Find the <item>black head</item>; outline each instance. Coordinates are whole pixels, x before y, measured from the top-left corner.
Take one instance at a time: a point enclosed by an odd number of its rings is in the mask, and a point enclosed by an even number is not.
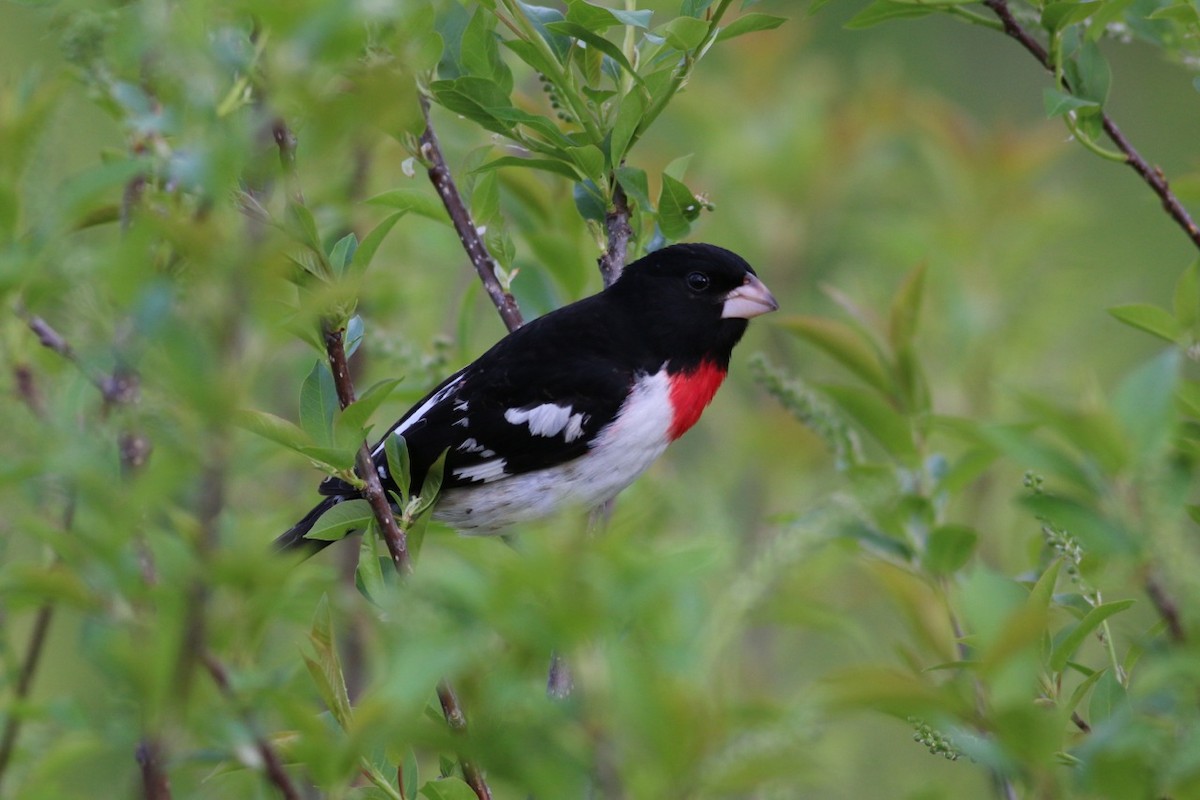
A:
[[[626,267],[621,277],[609,290],[634,317],[633,324],[645,344],[671,358],[685,363],[710,360],[725,367],[733,347],[744,333],[749,318],[776,310],[778,304],[747,262],[731,251],[710,244],[678,244],[653,252]]]

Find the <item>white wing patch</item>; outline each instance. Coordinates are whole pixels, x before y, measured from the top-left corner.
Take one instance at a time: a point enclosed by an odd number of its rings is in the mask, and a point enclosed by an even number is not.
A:
[[[485,461],[475,465],[454,470],[453,476],[461,480],[488,482],[506,476],[506,460],[501,458]]]
[[[462,380],[463,374],[459,376],[444,386],[430,397],[409,415],[405,421],[392,430],[390,435],[402,435],[407,429],[420,420],[433,408],[440,403],[453,392]],[[386,440],[386,436],[374,450],[372,455],[376,456],[383,451]]]
[[[496,455],[495,452],[485,447],[479,443],[473,438],[467,438],[455,448],[459,451],[467,453],[478,454],[483,458],[490,458]]]
[[[588,416],[583,413],[572,413],[573,409],[569,406],[547,403],[528,409],[507,409],[504,418],[510,423],[516,425],[527,424],[532,435],[550,437],[562,434],[566,442],[571,442],[583,435],[583,426]]]

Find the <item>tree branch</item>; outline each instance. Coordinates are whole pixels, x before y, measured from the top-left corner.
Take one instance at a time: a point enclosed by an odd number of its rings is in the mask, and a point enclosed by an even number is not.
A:
[[[453,689],[446,681],[442,680],[438,684],[437,693],[446,721],[453,732],[460,734],[466,734],[467,724],[465,715]],[[490,789],[478,767],[469,759],[460,755],[460,761],[465,781],[472,789],[479,800],[491,800],[492,796]]]
[[[300,800],[301,794],[285,769],[281,757],[269,741],[255,730],[255,726],[248,712],[242,709],[230,683],[227,670],[211,653],[204,653],[202,660],[218,689],[229,702],[240,710],[244,722],[254,733],[255,747],[263,763],[265,773],[268,779],[280,792],[286,800]]]
[[[147,738],[138,743],[135,756],[140,768],[142,779],[142,794],[143,800],[171,800],[171,793],[169,783],[161,762],[161,743],[155,738]]]
[[[605,288],[612,285],[620,276],[627,261],[628,244],[632,233],[629,221],[630,214],[627,197],[622,187],[614,182],[613,207],[606,212],[605,221],[607,244],[606,252],[598,259],[598,264]]]
[[[1160,168],[1149,165],[1123,134],[1108,114],[1101,111],[1102,126],[1107,136],[1124,156],[1126,162],[1142,179],[1160,199],[1164,210],[1184,231],[1195,246],[1200,248],[1200,229],[1172,191],[1165,176]],[[984,4],[995,13],[1000,20],[1006,34],[1017,41],[1047,70],[1053,74],[1055,70],[1046,48],[1024,29],[1011,13],[1006,0],[984,0]]]
[[[524,323],[523,317],[513,295],[502,286],[497,276],[499,266],[488,250],[447,166],[431,121],[429,99],[421,93],[420,102],[426,125],[420,137],[420,157],[427,169],[430,180],[436,188],[464,248],[487,292],[510,333]]]
[[[1186,635],[1177,604],[1170,596],[1156,576],[1149,574],[1144,581],[1144,589],[1158,613],[1166,625],[1169,638],[1173,643],[1180,644],[1185,643]]]
[[[361,492],[371,508],[396,570],[402,575],[412,574],[412,567],[405,534],[397,524],[388,499],[374,465],[368,445],[364,440],[359,449],[356,458],[357,472],[365,484]],[[344,346],[344,329],[333,329],[326,324],[323,333],[330,366],[340,406],[343,410],[356,400]]]

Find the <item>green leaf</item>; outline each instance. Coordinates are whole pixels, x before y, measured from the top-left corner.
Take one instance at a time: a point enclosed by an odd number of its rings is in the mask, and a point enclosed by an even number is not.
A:
[[[909,271],[896,291],[891,304],[889,318],[889,340],[894,350],[898,350],[911,343],[916,332],[924,288],[924,281],[927,270],[924,262]]]
[[[292,224],[293,233],[299,241],[312,250],[318,253],[322,252],[321,244],[315,220],[310,210],[303,203],[289,202],[287,208],[287,218]]]
[[[447,448],[438,457],[430,467],[423,481],[420,494],[421,502],[416,513],[419,514],[431,507],[436,501],[443,483],[445,466],[448,450]]]
[[[333,378],[327,363],[317,360],[302,384],[299,401],[299,416],[301,428],[309,435],[311,442],[327,446],[332,443],[333,420],[336,412],[340,407]]]
[[[612,42],[600,35],[580,25],[567,21],[551,23],[546,25],[547,30],[576,38],[613,59],[618,65],[638,83],[642,83],[642,78],[632,66],[623,52]]]
[[[579,175],[572,165],[555,159],[524,158],[515,156],[502,156],[486,163],[474,170],[477,173],[493,170],[505,167],[517,167],[547,171],[572,180],[577,180]]]
[[[779,325],[821,349],[861,379],[884,395],[890,397],[894,390],[892,382],[873,347],[851,326],[836,320],[804,315],[794,315],[777,321]]]
[[[1162,6],[1147,15],[1146,19],[1153,20],[1170,20],[1185,26],[1200,27],[1200,13],[1191,2],[1184,2]]]
[[[653,205],[649,196],[648,177],[645,171],[639,168],[621,166],[614,171],[618,182],[628,198],[644,211],[653,211]]]
[[[322,596],[316,612],[309,638],[315,652],[315,658],[303,656],[310,673],[327,707],[342,728],[348,730],[352,721],[352,710],[341,665],[338,657],[333,635],[331,610],[326,596]]]
[[[1097,102],[1072,95],[1057,89],[1048,87],[1043,89],[1043,98],[1046,117],[1051,118],[1063,115],[1069,112],[1087,108],[1098,109],[1099,105]]]
[[[1061,2],[1051,2],[1046,4],[1042,11],[1041,18],[1041,25],[1049,32],[1058,31],[1084,20],[1106,5],[1102,2],[1079,2],[1075,0],[1066,0]]]
[[[686,237],[691,228],[691,224],[699,215],[701,206],[689,188],[680,181],[664,173],[662,177],[662,185],[658,205],[658,213],[659,225],[664,236],[673,241],[677,241]]]
[[[1101,604],[1095,607],[1081,620],[1077,623],[1056,643],[1049,662],[1050,669],[1055,672],[1061,672],[1065,667],[1067,662],[1081,646],[1086,638],[1110,617],[1133,606],[1136,601],[1131,599]]]
[[[499,182],[495,171],[477,173],[479,179],[475,181],[471,194],[470,203],[472,217],[477,225],[485,226],[492,222],[499,214],[500,204]]]
[[[589,144],[582,146],[568,148],[568,152],[579,169],[581,175],[599,185],[604,182],[605,168],[605,162],[604,155],[597,146]]]
[[[1024,426],[990,425],[980,429],[984,439],[1022,469],[1031,469],[1040,473],[1048,473],[1067,480],[1090,493],[1098,492],[1099,477],[1090,469],[1086,468],[1060,448],[1041,440],[1035,432]]]
[[[401,212],[411,212],[449,225],[450,220],[441,202],[434,196],[423,190],[411,189],[394,189],[374,196],[366,200],[367,203],[394,208]]]
[[[429,800],[476,800],[477,796],[470,786],[460,779],[455,777],[443,777],[428,782],[421,787],[420,794]]]
[[[1020,502],[1031,509],[1038,516],[1048,519],[1055,525],[1066,530],[1078,539],[1086,550],[1099,556],[1118,554],[1135,555],[1141,550],[1138,542],[1124,527],[1106,517],[1096,509],[1065,497],[1047,493],[1023,497]]]
[[[1048,611],[1054,595],[1054,591],[1063,563],[1061,558],[1053,561],[1038,579],[1032,588],[1026,605],[1044,611]]]
[[[338,541],[354,531],[364,529],[374,518],[369,502],[363,499],[354,499],[340,502],[323,514],[303,538],[324,541]]]
[[[355,273],[361,275],[370,264],[383,241],[398,221],[407,212],[401,211],[390,215],[374,227],[365,237],[354,253],[352,263]]]
[[[710,23],[693,17],[680,16],[654,30],[656,34],[665,38],[669,45],[680,51],[690,51],[696,49],[701,44],[708,33]]]
[[[1179,328],[1184,331],[1194,329],[1200,320],[1200,258],[1185,269],[1176,283],[1173,294],[1172,302],[1175,320]]]
[[[390,434],[385,438],[385,455],[389,473],[400,490],[402,501],[407,502],[411,481],[411,463],[406,441],[402,435]]]
[[[504,39],[503,44],[534,70],[544,74],[553,74],[561,67],[560,63],[547,56],[545,51],[531,42],[515,39]],[[555,38],[570,43],[567,37],[555,36]]]
[[[513,108],[508,93],[491,79],[468,75],[453,79],[432,82],[429,88],[435,100],[444,107],[473,121],[488,130],[508,136],[512,135],[514,126],[512,122],[501,118],[497,113],[501,109]]]
[[[1084,679],[1074,690],[1066,705],[1062,710],[1068,715],[1075,711],[1087,693],[1107,672],[1107,668],[1094,671]]]
[[[622,97],[618,107],[618,111],[609,140],[610,163],[614,166],[619,168],[624,159],[631,140],[641,123],[646,109],[645,99],[641,91],[634,90]]]
[[[396,574],[391,565],[390,557],[386,553],[386,546],[382,543],[374,515],[364,528],[359,547],[358,561],[355,576],[356,587],[367,598],[378,605],[387,584],[386,574]]]
[[[337,441],[348,441],[361,442],[365,437],[365,429],[371,416],[401,382],[401,379],[385,379],[373,385],[354,402],[345,408],[336,422]]]
[[[298,451],[303,447],[310,446],[313,442],[312,437],[300,427],[285,419],[269,413],[256,410],[245,409],[237,412],[236,424],[244,429],[289,448]]]
[[[1176,319],[1166,310],[1150,304],[1129,304],[1107,308],[1108,313],[1119,321],[1173,343],[1177,341],[1181,334],[1180,326]]]
[[[1177,394],[1177,399],[1183,404],[1185,412],[1195,417],[1200,417],[1200,382],[1188,379],[1182,379],[1179,383],[1176,390]]]
[[[851,30],[864,29],[894,19],[915,18],[925,16],[938,10],[935,5],[920,5],[894,0],[876,0],[845,23],[844,27]]]
[[[901,460],[911,463],[917,456],[911,427],[908,421],[898,413],[877,394],[858,387],[822,385],[821,390],[836,402],[838,406],[857,422],[860,427],[874,438],[891,454]]]
[[[420,781],[419,763],[414,749],[410,747],[406,751],[402,764],[403,774],[402,796],[406,798],[416,798]]]
[[[922,565],[930,573],[936,575],[948,575],[954,573],[965,565],[973,553],[978,540],[977,532],[967,526],[950,524],[938,527],[930,532],[922,558]]]
[[[1124,710],[1128,705],[1127,691],[1112,670],[1105,670],[1093,689],[1089,705],[1088,717],[1092,726],[1097,727]]]
[[[460,64],[467,74],[485,78],[493,82],[506,94],[512,91],[513,79],[510,71],[500,57],[497,37],[494,31],[495,15],[482,7],[478,7],[464,30],[460,50]]]
[[[786,22],[787,18],[756,12],[744,14],[719,31],[716,41],[722,41],[734,38],[746,34],[766,30],[774,29]]]
[[[1113,408],[1132,446],[1134,454],[1146,461],[1158,456],[1167,446],[1176,422],[1174,402],[1182,358],[1179,349],[1172,347],[1132,371],[1120,384],[1113,399]]]
[[[352,261],[358,245],[357,237],[352,231],[337,241],[331,251],[328,260],[336,275],[341,276]]]
[[[1107,61],[1102,55],[1096,42],[1089,39],[1082,42],[1076,56],[1068,65],[1068,73],[1071,78],[1074,93],[1080,97],[1094,102],[1101,107],[1106,101],[1111,83],[1111,69]]]

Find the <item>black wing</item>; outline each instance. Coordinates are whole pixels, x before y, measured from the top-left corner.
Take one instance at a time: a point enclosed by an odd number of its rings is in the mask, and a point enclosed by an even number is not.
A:
[[[551,467],[583,456],[600,430],[615,418],[636,377],[637,368],[614,357],[604,341],[584,341],[585,332],[604,332],[574,324],[580,315],[555,319],[554,314],[538,319],[499,342],[476,361],[446,379],[397,421],[373,449],[375,464],[388,489],[396,488],[387,466],[384,445],[388,436],[403,435],[409,452],[413,491],[418,491],[429,468],[442,452],[447,453],[443,487],[450,488],[488,482],[512,475]],[[329,478],[320,485],[322,495],[355,494],[353,487],[339,479]]]

